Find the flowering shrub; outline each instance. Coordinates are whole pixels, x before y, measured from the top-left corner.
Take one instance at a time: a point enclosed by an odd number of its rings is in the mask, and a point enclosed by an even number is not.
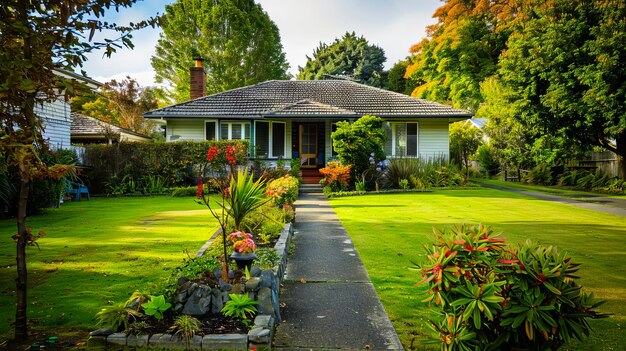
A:
[[[238,252],[243,254],[250,253],[254,252],[256,250],[256,246],[252,238],[252,234],[238,231],[240,232],[234,232],[227,236],[228,240],[232,242],[234,250]]]
[[[328,166],[319,170],[319,171],[324,177],[320,183],[325,187],[329,187],[331,191],[336,191],[347,190],[350,180],[350,173],[352,166],[350,165],[344,166],[339,162],[328,162]]]
[[[427,298],[423,301],[435,305],[441,312],[440,317],[429,321],[434,337],[427,342],[441,345],[441,350],[508,350],[515,346],[535,350],[557,349],[574,337],[580,339],[589,334],[590,328],[587,319],[606,317],[593,310],[604,302],[594,300],[592,296],[583,292],[574,275],[578,266],[565,253],[559,253],[555,247],[547,247],[527,242],[520,245],[505,245],[505,239],[498,238],[491,228],[480,225],[475,227],[459,226],[451,230],[434,231],[435,239],[432,247],[427,248],[428,254],[427,262],[420,265],[423,279],[419,284],[428,284]]]
[[[274,199],[275,203],[281,207],[286,204],[291,204],[295,202],[297,198],[298,194],[299,183],[298,179],[291,176],[288,174],[284,176],[274,180],[269,183],[266,189],[266,194]]]

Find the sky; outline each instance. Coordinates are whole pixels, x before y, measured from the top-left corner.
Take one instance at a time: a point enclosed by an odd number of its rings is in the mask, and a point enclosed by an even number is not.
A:
[[[389,69],[398,61],[408,56],[410,47],[425,37],[425,27],[436,22],[431,16],[442,3],[438,0],[256,0],[269,15],[279,29],[284,51],[290,66],[289,72],[295,76],[298,71],[298,66],[304,66],[306,62],[306,55],[312,56],[312,52],[321,42],[330,43],[347,32],[353,31],[384,50],[387,58],[384,68]],[[103,57],[102,52],[96,52],[89,54],[83,68],[89,76],[101,82],[106,82],[112,79],[121,79],[127,76],[133,77],[143,86],[156,85],[150,61],[161,32],[159,28],[147,28],[133,33],[134,50],[120,49],[109,58]],[[165,12],[165,5],[176,0],[146,0],[137,2],[132,8],[109,12],[105,20],[123,25],[129,22],[136,22]]]

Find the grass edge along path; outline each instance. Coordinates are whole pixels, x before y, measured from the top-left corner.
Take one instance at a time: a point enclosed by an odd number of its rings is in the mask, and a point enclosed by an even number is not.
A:
[[[555,245],[572,256],[575,262],[582,263],[579,282],[587,292],[593,292],[598,298],[608,300],[599,310],[615,314],[608,319],[592,321],[594,331],[584,343],[574,342],[562,350],[617,350],[626,348],[626,334],[621,330],[626,320],[626,284],[624,256],[626,252],[626,218],[595,212],[566,205],[539,200],[510,192],[488,189],[477,190],[473,189],[355,197],[331,198],[331,203],[349,234],[406,349],[428,349],[419,343],[429,334],[423,322],[428,319],[428,307],[421,302],[425,288],[414,286],[421,278],[411,262],[422,259],[424,244],[429,242],[432,229],[446,227],[461,223],[490,225],[511,243],[517,243],[528,239],[548,245]]]
[[[27,257],[29,274],[28,309],[29,321],[32,326],[42,326],[54,332],[55,327],[71,329],[93,329],[95,325],[94,314],[110,301],[118,302],[126,300],[134,290],[147,290],[152,283],[171,275],[173,269],[189,256],[195,257],[196,252],[215,231],[217,224],[205,206],[198,205],[192,197],[152,197],[93,198],[89,201],[64,203],[60,208],[47,210],[44,214],[28,217],[27,224],[36,232],[43,230],[48,234],[38,241],[40,247],[27,247]],[[10,323],[14,320],[15,291],[15,244],[11,238],[15,231],[15,219],[0,221],[0,283],[3,289],[0,293],[0,305],[8,307],[0,310],[0,340],[13,337]]]

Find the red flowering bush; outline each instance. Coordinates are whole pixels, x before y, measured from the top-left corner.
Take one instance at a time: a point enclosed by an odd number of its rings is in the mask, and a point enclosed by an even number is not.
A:
[[[592,295],[585,294],[576,282],[575,272],[579,269],[566,254],[558,252],[556,248],[538,245],[529,241],[520,245],[507,245],[491,228],[480,225],[471,227],[463,225],[449,230],[434,231],[435,238],[432,247],[427,247],[428,254],[427,261],[419,265],[424,279],[417,285],[428,284],[428,291],[424,302],[433,303],[441,311],[440,318],[428,321],[434,337],[427,343],[439,344],[444,350],[508,350],[515,346],[535,350],[557,349],[574,337],[580,339],[589,334],[588,318],[599,318],[607,316],[593,310],[604,302],[594,300]]]

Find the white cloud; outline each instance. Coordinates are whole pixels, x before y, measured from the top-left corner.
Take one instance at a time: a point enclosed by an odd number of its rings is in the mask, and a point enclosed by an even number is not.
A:
[[[146,70],[140,71],[125,71],[117,73],[111,75],[93,76],[92,78],[99,82],[104,83],[108,82],[114,79],[118,81],[125,79],[129,76],[137,81],[141,87],[153,86],[158,85],[154,81],[154,71],[150,69]]]

